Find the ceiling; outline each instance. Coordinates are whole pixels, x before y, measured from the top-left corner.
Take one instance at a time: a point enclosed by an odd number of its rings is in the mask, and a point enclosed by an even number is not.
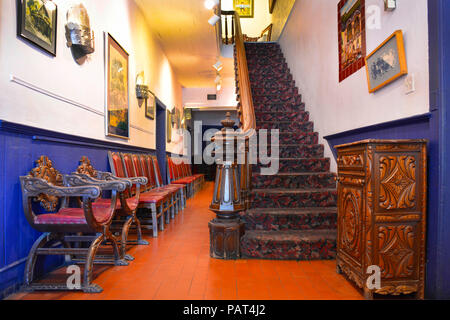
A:
[[[214,79],[216,78],[216,73],[212,66],[216,62],[218,52],[215,33],[215,28],[208,24],[208,20],[212,16],[213,12],[204,8],[204,0],[134,0],[144,13],[149,26],[162,45],[164,51],[176,73],[179,81],[183,87],[190,88],[215,87]],[[224,64],[224,68],[221,72],[223,80],[233,78],[234,73],[232,59],[220,58]],[[233,83],[233,81],[224,81],[224,87],[228,83]]]

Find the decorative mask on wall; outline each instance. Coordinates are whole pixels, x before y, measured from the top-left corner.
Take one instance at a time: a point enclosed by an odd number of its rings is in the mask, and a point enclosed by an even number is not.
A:
[[[67,13],[67,23],[65,27],[66,31],[67,46],[70,47],[75,60],[80,64],[84,63],[88,54],[92,54],[95,50],[94,33],[90,28],[90,20],[86,9],[82,3],[71,6]]]

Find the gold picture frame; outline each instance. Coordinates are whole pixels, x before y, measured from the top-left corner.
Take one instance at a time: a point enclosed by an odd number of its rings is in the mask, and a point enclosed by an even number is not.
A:
[[[130,140],[129,105],[129,54],[123,48],[109,33],[105,32],[105,79],[106,83],[105,98],[106,103],[105,110],[106,135],[112,137]]]
[[[254,16],[254,0],[233,0],[233,7],[235,11],[239,14],[240,18],[253,18]]]
[[[372,52],[365,58],[369,93],[372,93],[382,88],[402,76],[408,73],[405,49],[404,45],[403,34],[401,30],[397,30],[390,36]]]

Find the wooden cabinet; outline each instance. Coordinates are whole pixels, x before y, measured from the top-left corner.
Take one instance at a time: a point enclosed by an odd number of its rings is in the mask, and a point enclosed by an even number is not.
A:
[[[426,218],[427,166],[426,140],[367,140],[335,147],[338,152],[338,221],[337,266],[338,272],[343,272],[363,290],[366,299],[372,299],[374,293],[386,295],[415,294],[418,299],[424,299]],[[380,270],[381,284],[378,288],[370,289],[367,285],[367,278],[375,274],[372,270],[368,271],[369,267]]]

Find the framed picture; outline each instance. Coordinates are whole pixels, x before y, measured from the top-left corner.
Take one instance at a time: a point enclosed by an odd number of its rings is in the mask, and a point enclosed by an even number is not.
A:
[[[234,10],[238,13],[241,18],[253,18],[254,16],[254,0],[233,0],[233,4]]]
[[[44,50],[54,56],[56,56],[57,12],[57,5],[53,2],[49,0],[17,0],[18,15],[17,24],[17,32],[19,36],[25,39],[34,45]]]
[[[106,81],[106,136],[116,137],[124,139],[129,139],[129,55],[109,33],[105,33],[105,69],[106,73],[105,77]]]
[[[172,114],[168,109],[167,112],[167,119],[166,128],[167,142],[169,143],[171,142],[172,132]]]
[[[153,93],[149,91],[149,97],[146,102],[146,105],[145,116],[150,119],[153,120],[155,119],[156,101],[155,95]]]
[[[338,30],[339,52],[339,83],[360,69],[365,66],[366,47],[365,12],[365,0],[341,0],[338,5]]]
[[[397,30],[378,47],[366,57],[366,67],[369,92],[372,93],[392,82],[401,76],[408,73],[405,50],[404,45],[403,34],[401,30]]]

